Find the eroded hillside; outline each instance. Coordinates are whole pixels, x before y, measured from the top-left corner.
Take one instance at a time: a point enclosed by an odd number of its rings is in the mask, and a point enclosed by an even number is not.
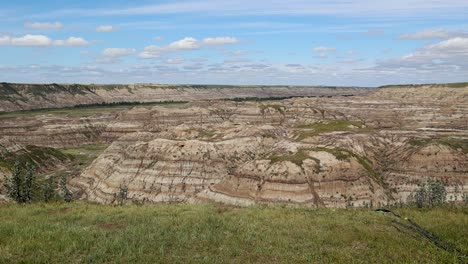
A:
[[[164,85],[142,84],[120,85],[101,85],[91,84],[87,85],[75,84],[26,84],[0,83],[0,111],[8,112],[22,110],[45,108],[54,108],[105,103],[128,102],[192,101],[197,100],[220,99],[255,97],[261,98],[276,97],[311,96],[355,95],[367,93],[370,89],[351,87],[319,87],[297,86],[239,86],[217,85]]]
[[[90,108],[0,114],[0,136],[4,142],[12,142],[18,146],[37,146],[56,149],[68,154],[89,153],[80,149],[89,146],[104,146],[77,169],[76,162],[64,162],[67,171],[72,171],[69,184],[77,198],[106,203],[115,203],[115,195],[123,186],[129,190],[128,199],[142,202],[192,202],[215,201],[223,203],[245,205],[260,203],[282,203],[324,207],[362,206],[402,202],[422,183],[432,180],[441,180],[446,184],[448,192],[447,200],[461,200],[468,190],[468,86],[457,87],[428,85],[413,87],[385,87],[357,96],[330,95],[267,101],[197,100],[185,104]],[[231,97],[249,97],[246,92]],[[179,100],[180,97],[167,96],[167,100]],[[285,92],[281,96],[294,96],[298,94]]]

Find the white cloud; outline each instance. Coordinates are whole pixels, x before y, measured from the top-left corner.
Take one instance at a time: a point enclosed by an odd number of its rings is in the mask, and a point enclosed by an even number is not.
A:
[[[377,69],[389,70],[402,69],[407,69],[419,71],[428,71],[430,70],[434,72],[441,71],[461,71],[468,72],[468,38],[456,37],[434,44],[423,47],[412,53],[400,57],[382,61],[379,61],[376,66]]]
[[[321,46],[313,48],[314,51],[317,52],[335,52],[336,50],[336,48],[332,47]]]
[[[171,43],[167,46],[168,49],[173,50],[185,50],[196,49],[200,47],[200,45],[199,41],[194,38],[190,37],[186,37],[182,39]]]
[[[96,57],[95,60],[96,63],[116,63],[120,62],[121,57],[130,55],[136,52],[136,50],[132,48],[107,48],[102,51],[102,56]]]
[[[48,37],[44,35],[36,35],[28,34],[21,37],[13,37],[6,35],[0,36],[0,45],[20,46],[41,47],[49,46],[52,44],[52,40]]]
[[[320,53],[320,54],[313,56],[316,58],[323,59],[328,58],[328,54],[326,53]]]
[[[219,45],[230,44],[235,43],[238,41],[236,38],[228,37],[222,37],[206,38],[200,41],[192,37],[185,37],[185,38],[175,41],[165,46],[160,46],[152,45],[145,47],[143,51],[139,53],[138,57],[143,59],[160,58],[163,54],[180,51],[187,50],[195,50],[200,48],[204,46]]]
[[[251,62],[251,60],[247,58],[235,57],[236,58],[232,58],[224,60],[224,63],[228,63],[226,64],[233,63],[238,63]]]
[[[48,37],[44,35],[36,35],[28,34],[20,37],[12,37],[8,35],[4,35],[0,36],[0,45],[18,46],[39,47],[45,47],[54,45],[57,46],[82,46],[90,44],[82,38],[76,37],[70,37],[64,40],[53,40]]]
[[[468,36],[468,32],[453,32],[442,29],[429,29],[431,30],[427,30],[419,32],[407,34],[404,34],[397,37],[399,39],[413,40],[426,39],[444,39],[456,37],[464,37]]]
[[[63,25],[59,22],[52,23],[48,22],[42,22],[44,23],[38,22],[35,22],[31,23],[25,23],[24,26],[27,29],[44,30],[59,29],[63,28]]]
[[[170,58],[165,61],[168,64],[181,64],[185,61],[184,60],[183,58]]]
[[[97,32],[110,32],[117,31],[117,28],[114,27],[110,25],[100,25],[102,26],[98,26],[96,29]]]
[[[53,41],[53,45],[60,46],[84,46],[89,44],[89,42],[82,38],[78,37],[70,37],[64,40],[57,40]]]
[[[236,38],[232,37],[215,37],[213,38],[207,38],[203,39],[203,43],[207,45],[215,45],[232,44],[237,43],[240,41]]]
[[[452,54],[468,55],[468,38],[458,37],[454,38],[452,38],[438,43],[433,45],[429,46],[428,50],[436,50],[444,52],[448,52]]]
[[[161,36],[157,36],[155,37],[154,38],[155,41],[161,41],[165,39]]]
[[[103,56],[110,57],[118,57],[123,56],[130,55],[136,52],[136,50],[132,48],[106,48],[102,53]]]

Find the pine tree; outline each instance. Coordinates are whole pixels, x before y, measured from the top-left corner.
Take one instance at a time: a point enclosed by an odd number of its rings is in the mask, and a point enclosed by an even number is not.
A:
[[[67,181],[66,177],[67,176],[63,175],[60,180],[60,186],[62,194],[64,201],[68,203],[72,201],[73,197],[72,198],[72,194],[69,190],[66,185]]]
[[[27,171],[24,179],[23,194],[22,194],[24,202],[32,202],[33,200],[33,193],[35,186],[35,177],[34,173],[35,169],[35,165],[30,163],[28,163],[27,167]]]
[[[114,195],[116,202],[117,200],[118,205],[123,205],[126,200],[127,200],[128,196],[128,187],[125,185],[120,185],[119,190],[120,191],[114,194]]]
[[[4,187],[5,187],[7,196],[15,201],[19,203],[23,202],[22,190],[22,186],[23,182],[21,172],[21,164],[17,161],[14,165],[11,176],[9,177],[5,176]]]
[[[44,202],[48,202],[54,198],[55,194],[55,189],[56,185],[53,177],[49,177],[46,181],[46,183],[44,184],[42,192],[43,192],[43,198]]]

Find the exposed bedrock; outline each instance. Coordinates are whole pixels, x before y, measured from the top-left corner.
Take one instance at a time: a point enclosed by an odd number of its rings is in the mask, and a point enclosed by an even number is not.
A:
[[[87,85],[75,84],[28,84],[0,83],[0,111],[10,112],[19,110],[60,107],[101,103],[126,102],[145,102],[166,101],[183,100],[187,101],[250,97],[258,97],[262,98],[269,97],[312,96],[355,95],[368,93],[369,89],[365,88],[347,87],[298,86],[240,86],[218,85],[167,85],[145,84],[115,85],[101,85],[91,84]]]
[[[362,206],[371,202],[375,204],[401,201],[405,201],[409,193],[417,188],[419,184],[429,179],[444,181],[448,186],[449,196],[454,194],[455,186],[461,192],[465,192],[468,185],[466,153],[441,145],[431,145],[419,148],[407,146],[402,151],[405,158],[386,168],[379,168],[378,156],[367,157],[352,150],[329,146],[293,142],[262,137],[246,137],[217,142],[207,142],[196,140],[183,141],[162,139],[151,133],[135,133],[123,137],[115,142],[83,172],[81,176],[72,180],[71,184],[83,199],[104,203],[111,203],[115,201],[115,195],[122,186],[129,188],[129,199],[147,202],[189,202],[212,201],[232,204],[245,205],[260,203],[284,203],[331,207]],[[367,145],[361,141],[355,145]]]

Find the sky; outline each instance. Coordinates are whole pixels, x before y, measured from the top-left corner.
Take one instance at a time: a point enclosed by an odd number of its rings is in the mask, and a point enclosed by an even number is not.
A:
[[[367,0],[199,0],[149,1],[98,0],[90,1],[15,0],[2,2],[0,6],[0,82],[43,83],[137,83],[305,85],[376,86],[391,84],[420,83],[436,83],[468,81],[468,0],[395,0],[389,1]]]

